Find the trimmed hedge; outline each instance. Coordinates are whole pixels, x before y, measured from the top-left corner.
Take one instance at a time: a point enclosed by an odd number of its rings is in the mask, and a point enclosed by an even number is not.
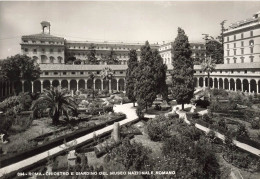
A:
[[[61,136],[51,141],[49,141],[46,143],[30,149],[31,150],[29,150],[22,152],[19,153],[13,156],[6,158],[1,158],[0,163],[0,167],[4,167],[20,161],[38,154],[63,144],[65,139],[66,143],[75,139],[83,136],[87,134],[103,128],[107,126],[107,125],[111,125],[115,122],[118,122],[124,119],[125,119],[126,116],[119,116],[121,117],[117,117],[109,121],[105,121],[99,124],[94,127],[89,128],[85,129],[86,128],[80,129],[72,133]]]

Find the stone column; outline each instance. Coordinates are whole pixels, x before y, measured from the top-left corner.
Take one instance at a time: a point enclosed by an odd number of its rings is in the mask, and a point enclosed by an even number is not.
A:
[[[79,83],[78,85],[79,80],[77,78],[76,80],[76,85],[77,89],[76,89],[78,92],[78,87]]]
[[[203,87],[206,88],[206,81],[204,76],[203,81]]]
[[[22,80],[22,91],[24,94],[24,80]]]
[[[220,87],[219,78],[218,80],[217,78],[218,90]]]
[[[120,140],[120,126],[118,122],[115,122],[113,126],[113,138],[115,142],[119,142]]]
[[[231,89],[230,80],[229,78],[228,80],[228,89],[230,90]]]
[[[101,79],[101,90],[103,90],[103,79]]]
[[[62,80],[60,79],[59,78],[59,84],[58,89],[60,92],[62,88],[61,84]]]
[[[199,78],[195,78],[197,79],[196,86],[197,87],[199,87]]]
[[[85,80],[85,89],[87,89],[87,80]]]
[[[244,91],[243,88],[243,80],[241,80],[241,91],[243,92]]]
[[[95,79],[93,79],[93,88],[95,91]]]
[[[72,80],[68,79],[68,91],[70,91],[70,81]]]
[[[33,94],[34,92],[34,83],[35,82],[31,81],[32,91]]]
[[[258,81],[256,79],[256,92],[258,95],[259,91]]]
[[[110,94],[112,90],[111,89],[111,80],[109,78],[109,92]]]
[[[41,94],[43,91],[43,82],[44,81],[40,80],[41,86]]]
[[[117,83],[117,91],[119,91],[119,79],[116,79]]]
[[[51,90],[53,86],[52,83],[54,81],[50,80],[50,88]]]
[[[248,84],[248,90],[249,88],[248,92],[251,93],[251,91],[250,80]]]
[[[237,91],[237,87],[236,82],[235,80],[234,83],[235,89],[233,90]]]

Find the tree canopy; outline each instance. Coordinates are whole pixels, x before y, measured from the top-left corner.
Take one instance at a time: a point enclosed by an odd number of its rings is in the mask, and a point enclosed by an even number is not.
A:
[[[17,55],[9,57],[2,62],[1,69],[3,73],[3,76],[13,82],[16,83],[22,80],[27,81],[33,81],[39,78],[41,73],[39,65],[38,64],[37,65],[35,60],[25,55],[21,55],[17,54]],[[15,88],[17,92],[17,85],[15,85]]]
[[[106,56],[105,56],[104,60],[108,65],[115,64],[119,64],[119,61],[117,57],[116,53],[112,48]]]
[[[126,94],[129,99],[134,103],[135,103],[136,99],[135,90],[135,81],[136,83],[135,75],[135,71],[138,66],[138,62],[136,50],[130,50],[129,55],[128,65],[128,69],[126,71]]]
[[[219,42],[215,40],[209,40],[206,45],[206,54],[207,56],[212,58],[214,62],[214,63],[218,64],[222,64],[224,62],[223,59],[223,51],[222,44]]]
[[[193,72],[194,74],[193,65],[193,61],[191,58],[192,50],[191,52],[190,46],[187,35],[185,33],[183,29],[179,28],[178,29],[178,34],[176,38],[175,39],[173,46],[173,52],[174,56],[172,61],[173,69],[174,69],[172,73],[172,85],[173,83],[172,92],[173,96],[176,100],[178,104],[182,104],[182,110],[184,107],[184,103],[189,103],[191,99],[193,96],[194,89],[193,82]]]

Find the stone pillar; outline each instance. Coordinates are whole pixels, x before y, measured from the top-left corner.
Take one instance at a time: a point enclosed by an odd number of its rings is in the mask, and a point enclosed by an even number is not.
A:
[[[101,90],[103,90],[103,79],[101,79]]]
[[[78,92],[78,87],[79,83],[78,85],[79,80],[77,78],[76,80],[76,85],[77,89],[76,89]]]
[[[111,80],[109,78],[109,92],[110,94],[112,90],[111,89]]]
[[[203,88],[206,88],[206,81],[204,76],[203,81]]]
[[[43,82],[44,81],[40,80],[41,86],[41,94],[43,91]]]
[[[115,142],[120,142],[120,127],[118,122],[115,122],[113,126],[113,138]]]
[[[119,91],[119,79],[116,79],[117,83],[117,91]]]
[[[35,82],[31,81],[32,91],[33,94],[34,92],[34,83]]]
[[[70,91],[70,81],[72,80],[68,79],[68,91]]]
[[[24,94],[24,80],[22,80],[22,91]]]
[[[258,95],[259,91],[258,81],[256,79],[256,92]]]
[[[220,87],[219,78],[218,80],[217,78],[218,90]]]
[[[249,88],[248,92],[251,93],[251,91],[250,80],[248,84],[248,90]]]
[[[197,87],[199,87],[199,78],[195,78],[197,79],[196,86]]]
[[[93,79],[93,88],[95,91],[95,79]]]
[[[85,89],[87,89],[87,80],[85,80]]]
[[[244,91],[243,88],[243,80],[241,80],[241,91],[243,92]]]
[[[230,80],[229,78],[228,80],[228,89],[230,90],[231,89]]]
[[[237,91],[237,88],[236,81],[234,81],[234,85],[235,87],[234,91]]]
[[[50,88],[51,90],[53,86],[52,83],[54,81],[50,80]]]
[[[60,92],[62,88],[61,84],[62,80],[60,79],[59,78],[59,84],[58,89]]]

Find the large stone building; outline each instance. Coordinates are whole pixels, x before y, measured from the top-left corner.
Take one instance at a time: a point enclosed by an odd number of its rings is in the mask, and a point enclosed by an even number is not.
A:
[[[260,11],[259,13],[254,14],[252,18],[247,19],[231,24],[230,28],[224,32],[224,64],[220,64],[216,66],[216,70],[211,74],[210,81],[210,87],[219,88],[236,91],[239,90],[244,92],[255,93],[260,93]],[[203,87],[208,86],[207,81],[207,77],[205,73],[201,70],[201,66],[195,64],[194,69],[196,70],[195,77],[195,87]]]

